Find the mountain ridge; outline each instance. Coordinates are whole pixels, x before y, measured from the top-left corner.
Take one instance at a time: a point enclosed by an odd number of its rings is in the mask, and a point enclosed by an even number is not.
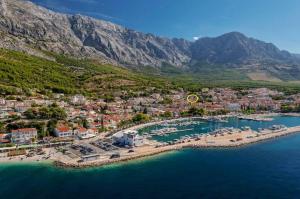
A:
[[[300,79],[300,57],[291,53],[279,49],[274,44],[265,42],[245,36],[244,34],[237,32],[232,32],[224,34],[218,37],[205,37],[193,42],[184,39],[159,37],[152,34],[139,32],[110,22],[76,14],[76,15],[58,13],[37,5],[29,1],[13,0],[0,0],[0,32],[2,39],[0,42],[0,47],[27,52],[27,53],[39,56],[48,57],[41,51],[49,51],[79,58],[94,58],[102,60],[105,63],[134,67],[145,66],[160,68],[167,64],[190,71],[202,64],[211,65],[222,65],[240,70],[246,73],[256,71],[262,71],[271,75],[279,76],[283,79]]]

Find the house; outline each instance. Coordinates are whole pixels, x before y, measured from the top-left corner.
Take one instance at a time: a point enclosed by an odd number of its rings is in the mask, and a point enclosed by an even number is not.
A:
[[[144,144],[144,140],[142,136],[138,135],[138,132],[134,130],[125,130],[117,133],[112,136],[113,142],[115,144],[116,144],[123,146],[127,146],[125,145],[132,146],[140,146]]]
[[[21,113],[23,113],[27,111],[30,107],[21,105],[17,105],[19,106],[15,106],[15,108],[14,108],[16,112]]]
[[[21,128],[23,129],[12,130],[11,133],[11,140],[13,143],[20,144],[30,143],[37,138],[37,129],[35,128]]]
[[[74,135],[77,135],[79,139],[87,139],[92,138],[96,136],[94,132],[94,130],[90,129],[82,128],[84,127],[80,127],[74,130]]]
[[[65,126],[60,126],[62,127],[55,128],[54,132],[56,137],[64,138],[66,137],[70,137],[74,135],[73,132],[69,127]]]
[[[8,134],[0,134],[0,146],[2,144],[6,144],[10,143],[9,137]]]
[[[241,105],[238,103],[229,103],[226,105],[226,109],[230,111],[231,112],[236,112],[241,110]]]
[[[6,105],[6,100],[4,98],[0,98],[0,106],[2,106]]]
[[[82,95],[76,95],[72,97],[71,98],[71,103],[74,105],[84,105],[86,101],[85,97]]]

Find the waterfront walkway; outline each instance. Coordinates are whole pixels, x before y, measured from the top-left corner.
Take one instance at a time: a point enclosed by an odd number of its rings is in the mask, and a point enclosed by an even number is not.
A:
[[[56,166],[69,167],[73,167],[78,168],[83,167],[100,166],[115,163],[123,161],[127,161],[135,159],[154,155],[170,151],[179,150],[185,148],[198,148],[233,147],[237,147],[257,142],[279,137],[287,135],[294,133],[300,132],[300,125],[295,127],[286,128],[278,130],[265,130],[259,133],[250,129],[242,131],[236,131],[236,132],[219,135],[206,135],[199,139],[193,139],[185,140],[184,142],[171,145],[163,146],[159,146],[155,143],[149,144],[145,146],[135,148],[133,153],[128,154],[125,151],[121,153],[121,157],[116,159],[102,158],[98,160],[87,162],[77,163],[76,159],[72,160],[65,160],[61,159],[55,162]]]

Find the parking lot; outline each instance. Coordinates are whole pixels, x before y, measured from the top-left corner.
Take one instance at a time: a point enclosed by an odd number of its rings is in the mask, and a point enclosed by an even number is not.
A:
[[[113,145],[112,144],[110,139],[105,139],[107,140],[98,140],[90,142],[79,142],[75,144],[70,145],[67,149],[68,152],[73,154],[77,156],[77,157],[81,157],[90,155],[99,154],[102,156],[109,156],[114,153],[118,152],[121,148],[118,147]]]
[[[107,152],[110,151],[115,151],[119,149],[119,148],[113,145],[112,144],[112,143],[108,141],[96,140],[98,141],[91,142],[91,146],[92,145],[102,150]]]

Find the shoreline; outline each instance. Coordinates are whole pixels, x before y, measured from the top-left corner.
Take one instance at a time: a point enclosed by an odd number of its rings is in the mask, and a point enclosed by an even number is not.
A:
[[[20,160],[20,157],[16,157],[11,160],[0,159],[0,163],[17,163],[35,163],[37,164],[46,162],[58,167],[69,168],[76,168],[99,167],[112,164],[131,161],[132,160],[139,159],[169,152],[174,151],[178,151],[183,149],[192,148],[231,148],[240,147],[276,138],[293,134],[300,132],[300,126],[296,126],[285,129],[278,132],[273,132],[259,135],[259,133],[255,131],[249,130],[243,131],[230,136],[220,137],[216,138],[216,136],[211,135],[207,134],[200,140],[190,140],[186,142],[163,146],[156,147],[154,144],[158,144],[158,142],[153,142],[145,146],[134,148],[135,152],[130,154],[127,153],[125,148],[121,157],[115,159],[101,158],[97,160],[90,161],[84,162],[77,162],[74,158],[73,160],[60,153],[59,154],[55,153],[50,159],[46,160],[37,160],[37,157],[33,158],[24,159]],[[176,118],[167,120],[151,122],[149,123],[137,125],[127,129],[132,129],[136,130],[147,127],[167,122],[181,121],[185,120],[194,119],[201,119],[205,120],[205,117],[186,117],[182,118]],[[298,117],[300,114],[270,113],[263,114],[255,114],[251,116],[256,117],[263,117],[286,116],[293,116]],[[217,117],[236,117],[238,114],[233,114],[229,115],[221,115]],[[238,138],[242,139],[242,141],[232,142],[232,139],[236,139]],[[50,154],[49,150],[47,154]]]
[[[300,132],[300,126],[295,126],[297,127],[292,127],[285,130],[279,132],[271,133],[252,138],[239,142],[222,142],[223,140],[218,143],[214,143],[212,144],[203,142],[203,140],[199,141],[193,141],[185,143],[175,144],[177,145],[171,145],[160,148],[153,148],[152,150],[142,153],[134,155],[127,157],[123,157],[116,159],[112,159],[104,161],[99,161],[80,163],[75,163],[59,161],[54,161],[54,165],[58,167],[69,168],[78,168],[99,167],[117,163],[126,162],[137,159],[154,156],[158,154],[185,149],[214,148],[236,148],[269,140],[298,133]],[[245,131],[241,133],[243,133],[247,136],[249,134],[258,133],[254,131]]]

